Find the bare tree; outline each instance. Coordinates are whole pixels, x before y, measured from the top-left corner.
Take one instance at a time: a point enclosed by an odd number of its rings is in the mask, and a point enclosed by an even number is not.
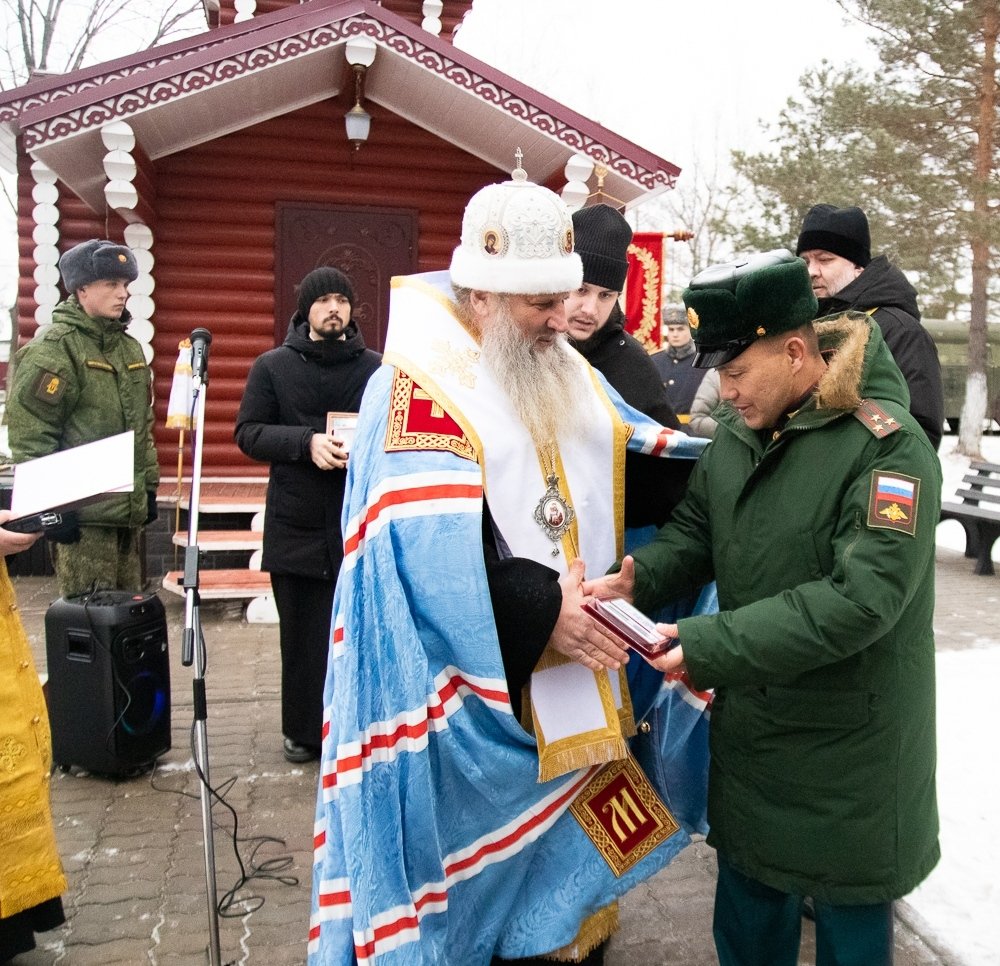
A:
[[[8,90],[22,85],[37,73],[52,72],[61,73],[128,54],[206,28],[203,0],[0,0],[0,21],[4,31],[0,43],[0,90]],[[2,218],[0,233],[6,240],[9,229],[12,263],[16,266],[16,192],[13,175],[5,172],[0,179]],[[5,306],[16,298],[16,277],[5,281],[0,301]],[[13,321],[0,353],[4,359],[9,351],[6,344],[16,330],[15,310],[11,309]]]
[[[9,89],[24,83],[36,72],[65,72],[161,43],[166,40],[205,29],[203,0],[0,0],[4,30],[0,76],[0,89]]]
[[[741,209],[741,179],[729,167],[723,151],[718,149],[706,161],[696,153],[693,162],[683,169],[674,190],[664,193],[641,207],[639,230],[661,231],[672,238],[665,253],[666,267],[664,284],[666,300],[674,303],[680,302],[680,293],[694,275],[710,265],[732,259],[734,253],[730,234],[722,230]],[[690,232],[690,238],[682,237]]]

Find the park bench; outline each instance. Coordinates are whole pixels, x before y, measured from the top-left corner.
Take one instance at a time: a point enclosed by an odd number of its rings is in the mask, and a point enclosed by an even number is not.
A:
[[[992,547],[1000,535],[1000,465],[973,461],[955,494],[956,501],[942,503],[940,520],[953,519],[959,521],[965,530],[966,538],[965,556],[977,560],[973,572],[978,575],[991,575],[995,573],[992,557]]]

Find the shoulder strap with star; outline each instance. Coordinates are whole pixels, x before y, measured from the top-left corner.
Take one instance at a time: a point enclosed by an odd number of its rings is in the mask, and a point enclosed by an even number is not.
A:
[[[854,412],[854,416],[877,438],[883,438],[900,429],[901,425],[896,419],[887,413],[871,399],[863,399],[860,405]]]

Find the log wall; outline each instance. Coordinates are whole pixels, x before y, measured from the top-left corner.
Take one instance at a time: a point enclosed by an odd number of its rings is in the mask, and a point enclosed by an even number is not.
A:
[[[156,202],[149,216],[154,235],[154,361],[156,433],[160,462],[166,476],[176,474],[178,432],[163,427],[179,342],[200,325],[212,331],[202,468],[205,475],[260,475],[267,469],[241,455],[233,441],[233,428],[248,369],[256,356],[274,346],[274,279],[275,205],[279,201],[332,205],[410,208],[418,210],[418,271],[446,269],[459,236],[463,209],[470,196],[483,185],[503,178],[499,171],[373,103],[366,105],[373,118],[370,140],[356,153],[346,141],[343,116],[348,106],[343,98],[329,100],[151,163],[141,157],[139,179],[148,180],[148,196]],[[23,160],[19,181],[20,280],[18,305],[21,342],[35,332],[30,158]],[[73,196],[60,192],[60,250],[96,236],[122,242],[124,223],[116,214],[97,215]]]
[[[156,403],[158,426],[163,424],[178,341],[200,325],[212,331],[203,462],[205,475],[244,474],[263,470],[238,452],[231,437],[249,366],[259,354],[274,346],[274,274],[275,208],[277,201],[358,207],[371,206],[418,210],[418,271],[446,268],[460,232],[462,212],[469,197],[484,184],[498,180],[498,171],[372,103],[366,106],[373,117],[371,139],[356,153],[347,143],[343,126],[344,101],[329,100],[157,162],[158,224],[155,244]],[[176,463],[176,444],[172,433],[158,433],[161,465]]]

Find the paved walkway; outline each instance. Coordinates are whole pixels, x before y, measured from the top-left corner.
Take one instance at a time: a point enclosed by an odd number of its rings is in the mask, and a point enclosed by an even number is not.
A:
[[[209,921],[199,792],[191,754],[192,670],[181,665],[179,653],[184,617],[183,599],[163,593],[170,628],[173,746],[150,775],[118,781],[56,771],[52,786],[53,807],[69,888],[64,898],[68,921],[61,929],[39,936],[40,948],[13,961],[16,966],[103,966],[138,964],[199,966],[207,961]],[[236,888],[236,901],[219,921],[222,963],[298,966],[304,962],[310,898],[311,842],[317,765],[291,766],[281,755],[277,627],[244,622],[240,604],[205,600],[200,609],[207,652],[208,742],[211,778],[239,817],[235,846],[229,810],[216,806],[215,854],[219,897]],[[716,962],[710,932],[714,863],[712,850],[697,842],[660,874],[632,892],[621,905],[622,928],[611,944],[607,966],[708,966]],[[972,564],[955,551],[939,550],[936,629],[940,648],[971,646],[994,623],[1000,578],[972,576]],[[968,966],[930,940],[915,914],[902,902],[897,927],[896,966]],[[44,613],[55,592],[51,578],[16,578],[20,607],[40,671],[45,668]],[[801,963],[813,962],[813,942],[807,933]],[[239,886],[243,872],[256,876]]]

